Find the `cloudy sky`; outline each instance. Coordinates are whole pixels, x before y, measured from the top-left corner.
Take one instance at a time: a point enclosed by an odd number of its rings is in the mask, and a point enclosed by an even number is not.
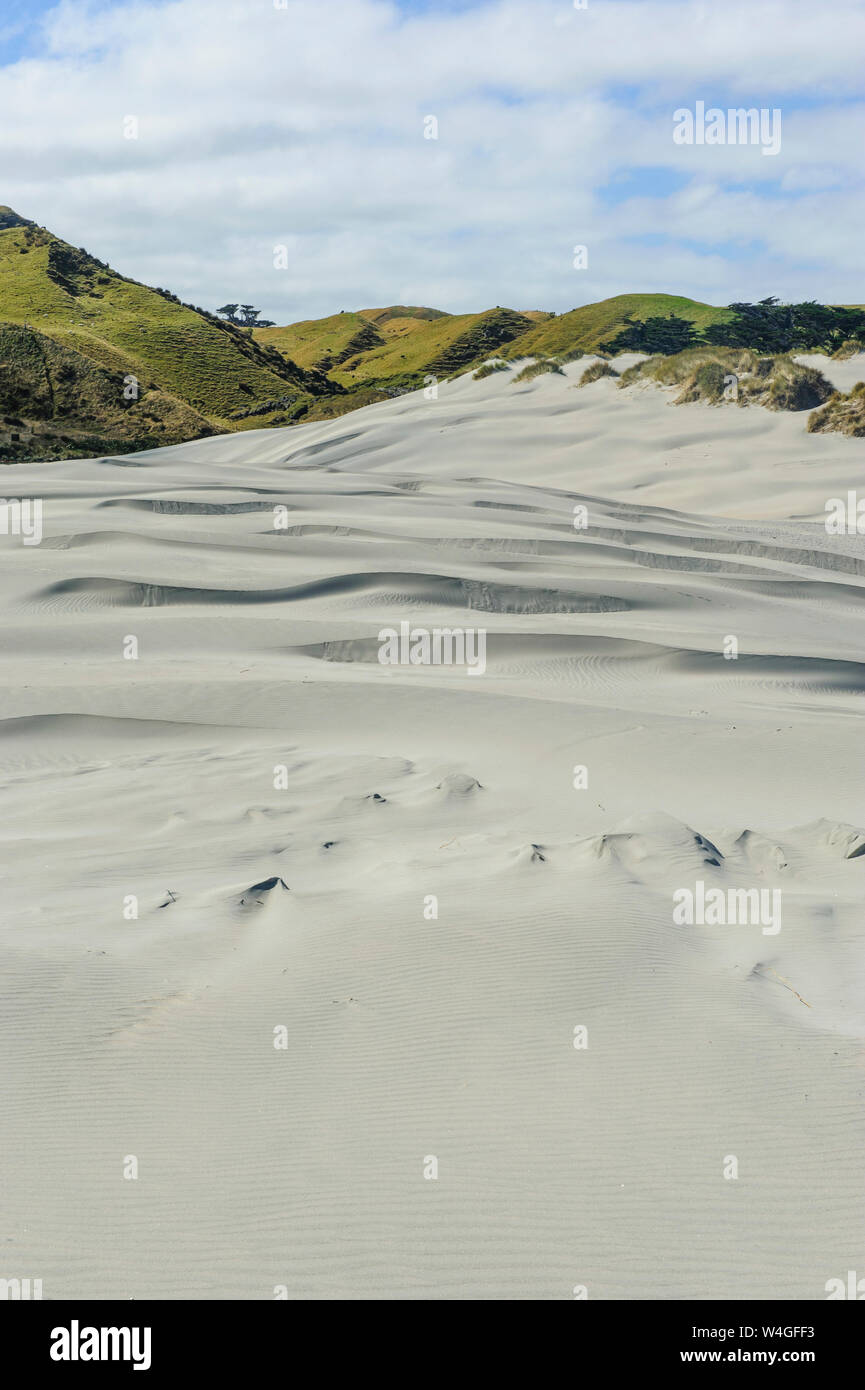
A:
[[[865,132],[865,2],[858,0],[591,0],[582,9],[569,0],[127,0],[119,2],[3,0],[0,18],[0,200],[127,274],[211,309],[229,300],[251,301],[278,322],[397,302],[427,304],[457,312],[496,305],[560,310],[628,290],[666,290],[717,303],[767,295],[865,303],[862,245]],[[759,144],[675,144],[673,112],[705,106],[781,109],[782,141],[778,155],[764,155]],[[574,268],[576,245],[588,247],[588,268]],[[275,247],[286,247],[285,268],[274,266]]]

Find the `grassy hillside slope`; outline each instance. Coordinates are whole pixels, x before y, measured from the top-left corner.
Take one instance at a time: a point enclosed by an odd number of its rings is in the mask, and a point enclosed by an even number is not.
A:
[[[551,356],[578,351],[590,352],[615,335],[627,316],[640,321],[671,314],[692,321],[699,328],[729,319],[729,311],[683,297],[660,293],[656,294],[625,294],[577,308],[548,320],[510,346],[502,355],[513,358],[526,355]]]
[[[125,369],[100,366],[90,358],[30,328],[0,322],[0,446],[4,462],[31,458],[50,459],[124,452],[176,443],[215,432],[209,421],[184,402],[156,388],[131,394]]]
[[[529,356],[547,357],[593,351],[620,328],[628,315],[639,320],[672,313],[691,320],[699,327],[728,318],[730,312],[680,296],[661,294],[628,294],[582,307],[558,316],[542,311],[519,312],[500,308],[472,314],[450,315],[427,309],[407,309],[402,306],[340,314],[284,327],[255,330],[256,339],[287,354],[304,367],[317,367],[350,393],[344,401],[316,403],[314,415],[339,413],[376,397],[368,393],[392,386],[419,384],[427,373],[445,377],[472,368],[494,353],[510,358]]]
[[[256,329],[253,336],[258,343],[272,347],[302,367],[327,372],[366,351],[385,345],[390,338],[403,336],[425,328],[429,321],[451,317],[440,311],[409,306],[391,306],[384,308],[338,313],[321,319],[302,321],[287,326]]]
[[[279,327],[246,329],[123,276],[81,248],[76,249],[4,206],[0,206],[0,462],[135,450],[205,435],[329,418],[422,386],[428,374],[442,380],[476,368],[490,358],[534,357],[544,362],[591,352],[616,335],[627,318],[640,321],[672,315],[692,321],[698,330],[731,318],[730,310],[669,294],[623,294],[558,315],[541,310],[517,311],[499,306],[477,313],[451,314],[425,306],[395,305],[345,312]]]
[[[425,374],[447,375],[468,367],[488,353],[535,327],[535,318],[506,309],[490,310],[475,314],[449,315],[436,310],[399,306],[341,314],[278,328],[266,328],[254,331],[257,340],[291,356],[300,365],[326,371],[332,380],[348,389],[420,378]]]
[[[30,327],[113,374],[136,376],[142,393],[156,391],[173,396],[218,428],[229,429],[262,423],[261,406],[271,404],[269,414],[290,417],[316,396],[340,389],[320,375],[306,372],[274,349],[258,343],[246,332],[184,304],[165,291],[151,289],[121,276],[82,249],[75,249],[6,207],[0,207],[0,322]]]
[[[412,319],[394,318],[389,323],[390,332],[383,343],[349,357],[330,373],[331,378],[345,386],[361,383],[383,382],[393,378],[421,377],[428,372],[441,378],[466,369],[536,327],[531,319],[512,310],[498,308],[475,314],[449,315],[422,323]]]

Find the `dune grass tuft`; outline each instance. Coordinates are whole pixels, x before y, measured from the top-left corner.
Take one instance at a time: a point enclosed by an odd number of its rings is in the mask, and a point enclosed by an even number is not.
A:
[[[530,381],[541,375],[549,373],[564,375],[560,364],[552,358],[542,359],[531,362],[521,369],[512,379],[512,384]]]
[[[833,360],[847,360],[860,353],[865,351],[865,343],[857,339],[846,339],[832,354]]]
[[[680,391],[673,403],[678,405],[702,401],[715,405],[728,402],[743,407],[756,403],[772,410],[801,411],[823,405],[833,393],[833,387],[818,370],[795,362],[790,356],[761,356],[749,349],[701,346],[670,356],[651,357],[626,370],[620,381],[620,387],[627,388],[641,381],[650,381],[662,386],[680,386]]]
[[[594,362],[584,370],[577,385],[583,387],[605,377],[619,378],[619,374],[605,359]]]
[[[865,437],[865,382],[857,382],[849,393],[835,392],[823,406],[813,411],[809,417],[807,424],[808,433],[840,432],[851,437]]]
[[[503,360],[499,359],[482,364],[473,374],[472,379],[477,381],[482,380],[493,374],[504,371],[510,371],[509,364]]]

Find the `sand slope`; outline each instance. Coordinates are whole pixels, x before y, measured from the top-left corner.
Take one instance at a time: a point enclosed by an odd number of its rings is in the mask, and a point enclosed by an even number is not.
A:
[[[618,391],[608,379],[575,391],[583,361],[525,386],[466,378],[322,425],[231,436],[119,459],[8,468],[5,495],[44,498],[45,538],[39,547],[0,535],[4,629],[0,768],[8,810],[3,833],[3,1258],[2,1276],[42,1277],[45,1297],[271,1298],[279,1285],[293,1298],[571,1298],[578,1284],[593,1298],[825,1298],[825,1282],[863,1265],[863,921],[865,823],[858,733],[865,679],[862,538],[825,535],[824,500],[858,484],[860,442],[804,433],[804,416],[671,404],[663,390]],[[486,672],[379,664],[378,630],[400,622],[486,630]],[[782,891],[783,927],[676,925],[672,894],[694,883]],[[273,530],[273,507],[288,507],[288,529]],[[822,367],[863,376],[862,362]]]

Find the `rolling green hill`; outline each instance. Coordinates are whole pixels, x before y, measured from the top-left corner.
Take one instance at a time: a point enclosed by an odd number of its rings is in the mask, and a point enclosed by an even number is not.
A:
[[[493,353],[509,358],[562,356],[595,350],[621,327],[627,316],[642,320],[671,313],[694,322],[698,328],[727,319],[730,311],[678,296],[663,294],[629,294],[581,307],[559,316],[541,311],[520,312],[499,308],[475,314],[449,315],[426,309],[363,310],[282,327],[253,330],[257,340],[278,349],[303,366],[319,368],[349,393],[342,401],[314,403],[310,418],[355,408],[358,389],[364,387],[363,405],[375,397],[368,392],[393,386],[420,385],[428,372],[443,378],[476,366]]]
[[[531,319],[508,309],[498,308],[475,314],[447,315],[419,325],[418,320],[390,319],[391,332],[381,346],[373,347],[348,358],[329,375],[345,386],[358,383],[383,383],[392,378],[419,377],[429,374],[445,377],[466,369],[535,327]]]
[[[361,353],[384,345],[391,337],[401,337],[426,327],[429,321],[451,317],[438,310],[405,306],[393,306],[386,308],[338,313],[322,319],[302,321],[286,326],[254,330],[254,337],[259,343],[273,347],[302,367],[328,372]]]
[[[730,317],[729,311],[683,297],[660,293],[656,294],[625,294],[580,307],[545,321],[502,354],[510,358],[528,355],[546,356],[563,355],[579,351],[590,352],[612,337],[625,321],[626,316],[642,321],[671,314],[691,321],[700,329],[712,323],[724,321]]]
[[[340,313],[282,326],[243,329],[164,290],[150,288],[119,274],[80,247],[76,249],[5,206],[0,206],[0,462],[131,451],[206,435],[330,418],[421,386],[429,374],[442,380],[477,368],[488,359],[532,357],[548,362],[590,353],[615,336],[628,318],[642,321],[672,315],[692,321],[698,330],[731,319],[730,310],[669,294],[623,294],[558,315],[541,310],[517,311],[499,306],[477,313],[452,314],[429,307],[396,305]]]
[[[348,389],[416,378],[419,383],[427,372],[445,377],[466,368],[536,327],[537,312],[531,316],[500,308],[474,314],[452,315],[433,310],[393,306],[389,308],[337,314],[321,320],[307,321],[285,327],[254,330],[256,340],[291,356],[297,363],[327,372],[331,380]]]

